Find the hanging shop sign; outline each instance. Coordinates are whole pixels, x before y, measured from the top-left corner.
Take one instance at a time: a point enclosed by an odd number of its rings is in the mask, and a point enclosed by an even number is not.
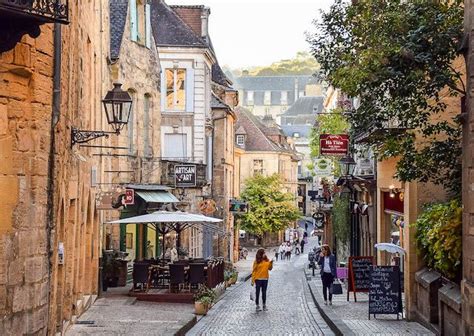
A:
[[[195,187],[196,185],[196,165],[175,165],[175,186],[178,187]]]
[[[348,154],[348,150],[349,138],[347,134],[332,135],[330,134],[320,134],[320,155],[342,156],[346,156]]]
[[[133,205],[134,203],[134,190],[132,189],[126,189],[125,191],[125,195],[123,199],[123,204],[126,205]]]
[[[316,159],[315,161],[314,168],[314,172],[315,176],[320,177],[324,177],[333,175],[332,174],[332,162],[328,159]]]

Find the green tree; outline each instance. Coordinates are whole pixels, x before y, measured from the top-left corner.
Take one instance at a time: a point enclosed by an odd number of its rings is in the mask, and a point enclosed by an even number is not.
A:
[[[240,197],[249,204],[249,212],[243,215],[241,219],[241,228],[246,231],[261,237],[268,232],[277,232],[292,225],[301,215],[298,209],[295,205],[295,198],[293,194],[288,192],[284,192],[283,182],[278,174],[270,176],[257,175],[245,181],[245,187]]]
[[[340,108],[337,108],[330,111],[330,114],[321,114],[316,117],[316,126],[312,129],[310,137],[310,143],[311,157],[316,158],[320,157],[320,144],[319,139],[321,134],[343,134],[347,133],[349,128],[349,124],[345,116],[341,113],[344,111]],[[328,158],[332,161],[335,168],[334,172],[337,177],[339,174],[339,165],[338,163],[339,157],[334,157],[330,156],[326,158]],[[314,168],[311,165],[307,168],[312,169]]]
[[[316,33],[308,37],[314,56],[321,66],[320,76],[329,83],[352,97],[360,97],[361,104],[350,116],[352,134],[358,134],[374,127],[382,128],[389,122],[395,123],[404,131],[397,133],[385,133],[378,137],[369,138],[369,144],[376,147],[379,159],[398,156],[397,177],[403,181],[417,180],[422,182],[431,181],[441,183],[455,192],[459,192],[460,182],[461,128],[457,118],[446,120],[439,115],[447,109],[444,97],[466,95],[461,70],[454,67],[463,34],[463,9],[461,0],[419,1],[384,0],[347,1],[337,0],[328,12],[322,14],[321,20],[316,23],[318,29]],[[427,141],[417,141],[414,137],[421,137]]]

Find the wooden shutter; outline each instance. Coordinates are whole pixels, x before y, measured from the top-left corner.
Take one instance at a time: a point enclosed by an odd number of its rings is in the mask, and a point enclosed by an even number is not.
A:
[[[131,40],[133,41],[137,41],[138,39],[138,29],[137,10],[136,0],[130,0],[130,22],[131,36]]]

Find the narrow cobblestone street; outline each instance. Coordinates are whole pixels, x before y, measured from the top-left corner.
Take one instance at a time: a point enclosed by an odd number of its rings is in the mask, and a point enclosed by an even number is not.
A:
[[[197,324],[187,335],[334,335],[319,314],[313,302],[303,274],[303,268],[307,261],[307,253],[297,256],[293,255],[290,261],[278,261],[274,263],[274,268],[271,272],[267,296],[268,311],[255,312],[255,303],[249,299],[251,287],[250,280],[228,292],[211,310],[206,317],[202,318]],[[269,257],[273,255],[272,251],[268,251]]]

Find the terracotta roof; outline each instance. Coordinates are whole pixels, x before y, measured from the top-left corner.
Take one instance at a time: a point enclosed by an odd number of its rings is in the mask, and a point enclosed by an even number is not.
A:
[[[153,33],[157,46],[174,46],[191,47],[208,48],[207,44],[203,39],[196,35],[192,28],[180,18],[180,16],[169,6],[161,0],[153,1],[151,5],[151,24]]]
[[[245,147],[236,146],[242,148],[243,148],[247,151],[262,151],[285,152],[290,154],[293,159],[297,159],[296,153],[287,142],[283,132],[280,128],[268,127],[262,122],[262,120],[255,116],[249,111],[239,106],[235,111],[237,116],[236,128],[237,130],[236,134],[246,134]],[[272,135],[283,136],[283,141],[279,143],[272,141],[270,137]]]

